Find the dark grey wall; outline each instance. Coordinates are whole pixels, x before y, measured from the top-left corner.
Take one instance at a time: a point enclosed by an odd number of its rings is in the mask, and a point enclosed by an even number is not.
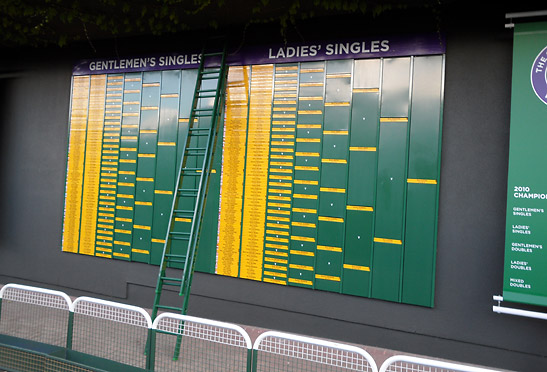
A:
[[[297,288],[196,273],[188,312],[193,315],[370,345],[520,371],[547,371],[547,322],[492,313],[492,295],[501,293],[502,286],[510,101],[512,33],[504,29],[502,19],[495,22],[468,24],[464,27],[450,26],[447,31],[446,76],[443,134],[435,305],[433,309]],[[87,294],[151,308],[157,271],[154,266],[61,253],[61,245],[71,67],[72,59],[61,57],[52,62],[29,62],[18,76],[0,79],[0,178],[0,283],[17,282],[64,290],[73,295]]]

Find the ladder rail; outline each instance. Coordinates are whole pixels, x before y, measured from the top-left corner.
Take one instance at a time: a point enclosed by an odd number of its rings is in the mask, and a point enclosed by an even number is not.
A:
[[[188,135],[183,144],[182,153],[176,180],[173,201],[165,238],[156,286],[154,304],[152,312],[152,320],[157,317],[159,309],[168,309],[185,314],[188,306],[188,300],[194,269],[197,249],[209,181],[209,176],[217,140],[218,130],[222,112],[221,106],[224,101],[224,89],[227,77],[226,56],[226,49],[225,44],[221,53],[205,53],[205,46],[203,49],[198,71],[189,120]],[[173,231],[176,216],[179,212],[178,206],[180,198],[189,197],[194,198],[194,209],[186,211],[192,219],[189,233]],[[180,280],[179,296],[183,296],[183,303],[182,307],[165,306],[160,304],[163,285],[176,286]],[[167,277],[166,271],[170,263],[183,265],[182,277],[178,279]],[[199,177],[198,186],[194,184],[191,196],[182,190],[184,176],[193,177]],[[181,240],[187,240],[186,254],[171,254],[173,240]],[[218,74],[217,78],[216,89],[202,89],[204,80],[212,80],[211,73]],[[198,127],[199,118],[212,118],[208,127]],[[212,108],[200,108],[200,103],[214,97]],[[211,63],[217,64],[217,58],[208,65],[206,59],[213,56],[220,56],[219,66],[211,67]],[[186,167],[188,157],[196,159],[196,166],[190,168]],[[199,145],[199,138],[207,136],[207,142],[203,148]],[[198,145],[190,143],[195,136],[198,141]],[[203,92],[215,94],[203,96]],[[214,72],[206,71],[214,68]],[[201,167],[197,168],[200,161]]]
[[[222,100],[221,95],[224,84],[225,76],[224,72],[225,58],[225,54],[223,52],[221,62],[221,75],[217,84],[216,96],[214,100],[212,118],[207,147],[210,153],[204,162],[202,168],[202,176],[200,179],[196,200],[196,204],[192,221],[188,246],[188,253],[186,257],[186,261],[183,273],[186,277],[184,283],[188,282],[188,276],[192,276],[194,263],[194,259],[199,233],[201,226],[201,220],[203,212],[204,202],[206,195],[206,189],[208,186],[208,182],[215,144],[217,139],[216,132],[218,129],[219,114],[218,109]],[[182,286],[179,295],[189,295],[186,286]],[[183,307],[185,312],[186,307]]]
[[[181,178],[184,166],[185,160],[184,154],[188,146],[190,138],[190,130],[183,146],[181,159],[179,168],[177,172],[173,202],[172,203],[171,212],[168,223],[160,265],[160,272],[158,276],[156,285],[155,296],[152,313],[152,320],[157,316],[159,303],[162,291],[163,277],[165,277],[165,271],[167,268],[167,264],[166,255],[170,253],[170,243],[169,236],[172,226],[178,198],[177,197],[177,193],[181,183]],[[202,71],[204,64],[204,58],[201,58],[198,70],[198,75],[194,91],[192,107],[191,107],[188,127],[191,128],[195,119],[194,116],[194,109],[199,99],[197,97],[201,85],[199,73]]]

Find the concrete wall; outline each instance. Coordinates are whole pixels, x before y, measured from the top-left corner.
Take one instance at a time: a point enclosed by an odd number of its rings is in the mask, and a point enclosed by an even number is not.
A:
[[[493,294],[501,294],[502,289],[511,74],[512,32],[503,28],[503,20],[497,19],[485,23],[477,22],[461,27],[454,25],[447,29],[446,76],[443,128],[435,305],[433,309],[292,287],[286,287],[199,273],[195,275],[189,311],[192,315],[346,341],[515,370],[542,371],[547,369],[547,323],[543,321],[495,314],[491,310]],[[18,74],[0,79],[0,238],[0,283],[17,282],[64,290],[72,295],[88,294],[147,307],[152,306],[157,267],[147,265],[61,253],[61,246],[71,69],[74,59],[91,57],[74,52],[70,57],[62,56],[13,65]],[[148,49],[141,45],[141,53],[148,53]]]

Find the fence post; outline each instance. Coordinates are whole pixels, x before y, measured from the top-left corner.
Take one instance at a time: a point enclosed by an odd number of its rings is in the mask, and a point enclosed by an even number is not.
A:
[[[154,329],[153,328],[149,328],[148,333],[148,338],[146,354],[147,359],[146,362],[146,366],[147,370],[152,371],[154,370],[155,362],[155,352],[156,346],[155,348],[156,340],[156,333]]]
[[[72,348],[73,332],[74,312],[73,310],[70,310],[69,313],[68,325],[67,330],[67,337],[66,348],[69,350],[73,349]]]

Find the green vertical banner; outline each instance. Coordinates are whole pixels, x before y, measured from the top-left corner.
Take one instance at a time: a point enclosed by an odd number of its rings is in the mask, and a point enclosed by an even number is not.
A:
[[[510,150],[509,163],[505,254],[503,298],[508,301],[547,306],[547,174],[546,170],[547,154],[547,23],[516,24],[514,37],[511,116],[510,131]]]

